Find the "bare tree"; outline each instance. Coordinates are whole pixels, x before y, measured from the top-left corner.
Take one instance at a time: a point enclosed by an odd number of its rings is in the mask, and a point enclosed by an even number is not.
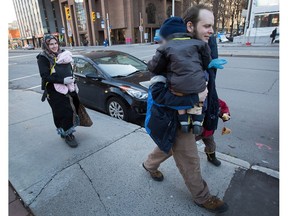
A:
[[[191,5],[204,4],[212,6],[213,13],[215,18],[214,21],[214,30],[215,32],[227,30],[232,36],[234,28],[234,24],[236,21],[237,34],[239,31],[242,18],[241,14],[243,9],[247,3],[248,0],[183,0],[183,9],[190,7]]]

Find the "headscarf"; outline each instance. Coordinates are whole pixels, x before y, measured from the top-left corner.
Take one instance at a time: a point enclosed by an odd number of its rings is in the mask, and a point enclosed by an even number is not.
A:
[[[54,36],[49,34],[45,35],[44,35],[42,44],[42,48],[43,50],[47,55],[48,56],[53,59],[61,52],[58,39]],[[56,53],[54,51],[53,53],[51,49],[49,49],[49,43],[51,39],[55,39],[57,41],[58,45],[58,49]]]

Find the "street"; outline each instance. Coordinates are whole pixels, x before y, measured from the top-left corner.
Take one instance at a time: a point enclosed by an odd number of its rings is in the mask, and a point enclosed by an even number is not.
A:
[[[75,149],[71,149],[56,134],[49,104],[41,102],[40,78],[35,57],[40,50],[30,51],[9,51],[9,180],[23,201],[36,216],[57,215],[66,216],[77,215],[116,215],[174,215],[203,215],[208,216],[212,214],[194,204],[181,176],[178,171],[172,158],[161,164],[160,170],[164,173],[165,179],[161,183],[153,181],[141,165],[155,145],[143,127],[116,119],[95,111],[87,109],[94,124],[91,128],[77,127],[77,138],[81,144]],[[235,216],[264,216],[279,215],[279,73],[279,47],[231,47],[219,46],[219,56],[229,61],[224,70],[219,70],[216,82],[219,96],[227,102],[230,108],[232,119],[224,125],[232,129],[232,133],[224,136],[220,135],[223,123],[219,121],[219,128],[216,132],[217,154],[222,163],[220,167],[216,167],[207,162],[203,143],[197,143],[202,175],[209,186],[209,191],[228,203],[230,210],[220,215]],[[122,50],[146,61],[151,59],[158,45],[136,45],[128,45],[107,47],[107,49]],[[88,49],[103,49],[103,47],[73,47],[72,52]]]
[[[228,62],[223,70],[218,70],[216,82],[219,97],[227,102],[231,113],[231,120],[224,124],[233,131],[228,135],[221,135],[221,130],[224,125],[222,121],[219,121],[218,129],[215,133],[215,138],[217,145],[217,151],[246,161],[253,165],[257,165],[279,171],[279,58],[231,57],[223,56]],[[36,56],[40,50],[31,50],[27,51],[19,50],[14,51],[9,51],[9,89],[21,89],[34,91],[38,93],[43,93],[40,88],[40,77],[36,60]],[[158,45],[111,46],[104,49],[113,49],[127,52],[143,60],[148,61],[151,59]],[[272,53],[279,52],[279,47],[250,47],[246,54],[259,52]],[[238,53],[247,47],[231,47],[219,46],[219,53],[221,58],[221,53],[230,52]],[[100,46],[96,47],[80,47],[69,49],[74,53],[80,50],[87,49],[102,49],[105,47]],[[39,94],[39,103],[41,95]]]

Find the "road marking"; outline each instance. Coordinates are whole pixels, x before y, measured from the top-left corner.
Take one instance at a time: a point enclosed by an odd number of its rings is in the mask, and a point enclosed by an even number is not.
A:
[[[261,148],[265,147],[269,150],[273,150],[272,149],[270,146],[260,143],[255,143],[258,148],[259,149],[263,149]]]
[[[12,58],[17,58],[27,56],[35,55],[35,56],[39,53],[32,53],[34,54],[30,54],[18,56],[13,56],[9,57],[9,59]]]
[[[31,87],[24,90],[29,90],[34,89],[42,86],[40,85],[36,85],[38,86]]]
[[[15,65],[19,63],[11,63],[10,65],[9,63],[9,67],[11,65]]]
[[[36,74],[35,74],[27,76],[22,77],[9,80],[9,82],[10,82],[23,79],[35,76],[39,75],[39,73],[38,73]]]

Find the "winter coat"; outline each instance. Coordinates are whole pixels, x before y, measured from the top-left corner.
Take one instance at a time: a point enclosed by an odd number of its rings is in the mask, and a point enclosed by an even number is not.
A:
[[[198,103],[199,99],[194,95],[193,99],[193,95],[178,97],[170,93],[170,92],[164,83],[157,83],[152,86],[151,85],[148,91],[147,112],[145,122],[145,128],[147,132],[160,149],[168,154],[175,140],[176,134],[177,129],[179,126],[177,109],[188,109],[184,106],[194,105],[192,104]],[[207,104],[207,108],[205,112],[205,116],[203,126],[206,131],[212,130],[214,132],[217,128],[218,123],[219,107],[219,102],[215,84],[216,74],[217,70],[212,68],[207,70],[209,75],[209,79],[207,87],[208,89]],[[211,51],[211,55],[213,58],[218,58],[217,43],[215,37],[210,37],[208,44],[210,45]],[[176,98],[181,99],[181,101],[175,100]],[[173,104],[174,100],[176,104]],[[175,106],[177,104],[181,106]]]
[[[208,91],[208,94],[206,99],[207,103],[207,108],[205,112],[205,116],[203,124],[203,127],[207,130],[216,130],[218,125],[219,104],[218,99],[218,95],[216,89],[216,82],[215,84],[217,69],[213,68],[212,68],[205,70],[207,71],[209,75],[209,79],[207,87]],[[212,59],[214,59],[218,58],[218,50],[217,45],[216,38],[213,34],[209,39],[208,44],[211,50],[211,55]]]
[[[170,40],[165,44],[161,46],[156,50],[156,53],[153,57],[148,63],[148,67],[149,71],[156,75],[166,73],[167,81],[169,88],[176,92],[187,94],[199,93],[205,90],[206,86],[206,80],[204,70],[206,70],[211,60],[210,53],[210,49],[207,43],[203,41],[196,39],[191,39],[191,34],[185,33],[174,33],[169,38]]]
[[[147,105],[147,109],[145,121],[145,128],[147,132],[160,149],[166,153],[170,151],[175,140],[177,128],[179,127],[178,116],[177,110],[193,108],[193,105],[199,102],[198,94],[192,94],[180,97],[174,95],[170,91],[165,84],[166,83],[158,82],[149,87],[148,94]]]
[[[41,52],[36,56],[40,73],[40,75],[42,79],[42,83],[41,87],[43,91],[45,89],[45,85],[47,85],[47,88],[49,89],[53,88],[51,84],[56,83],[63,84],[64,80],[65,77],[72,76],[72,68],[71,63],[65,64],[58,64],[50,57],[44,52]],[[53,67],[55,68],[53,70],[52,66]]]

